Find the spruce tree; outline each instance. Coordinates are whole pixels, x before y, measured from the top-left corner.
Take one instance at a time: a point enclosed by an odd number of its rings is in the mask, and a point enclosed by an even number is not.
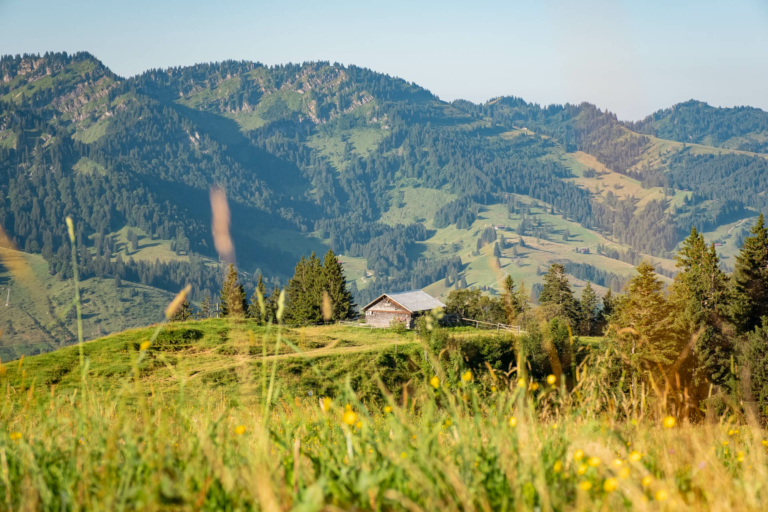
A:
[[[677,369],[684,383],[696,398],[696,392],[708,393],[709,382],[723,386],[730,377],[730,361],[733,351],[731,340],[723,331],[725,325],[728,302],[728,285],[727,278],[720,268],[720,262],[713,244],[708,249],[702,235],[694,228],[683,243],[677,258],[678,273],[675,278],[671,291],[669,302],[674,311],[672,327],[678,338],[678,348],[682,351],[687,346],[691,347],[689,354],[681,367]]]
[[[742,247],[736,261],[733,279],[733,297],[731,313],[733,320],[741,333],[750,332],[762,324],[762,317],[768,316],[768,231],[764,224],[764,216],[760,214],[756,223],[749,231],[750,236],[744,238]]]
[[[509,275],[507,275],[503,283],[502,300],[506,319],[506,323],[510,325],[515,324],[516,320],[522,309],[519,303],[519,297],[515,289],[514,279]]]
[[[207,292],[203,300],[200,304],[200,307],[196,315],[197,319],[205,319],[210,318],[212,311],[211,296]]]
[[[264,323],[265,319],[261,317],[261,312],[258,298],[258,294],[261,293],[262,300],[266,301],[266,288],[264,283],[262,274],[259,273],[257,281],[257,285],[251,298],[248,311],[249,317],[254,319],[260,323]]]
[[[579,314],[577,302],[574,296],[563,265],[555,263],[550,266],[544,277],[544,283],[538,298],[539,304],[545,308],[545,313],[548,318],[560,317],[569,322],[573,328],[578,322],[578,318]]]
[[[660,365],[668,365],[672,363],[676,354],[674,337],[670,334],[667,323],[669,305],[662,292],[662,284],[656,275],[654,267],[644,259],[635,270],[639,273],[630,280],[626,297],[622,300],[613,316],[612,325],[617,328],[611,332],[619,347],[619,352],[630,367],[636,370],[655,370]]]
[[[185,299],[181,305],[173,315],[170,319],[171,322],[183,322],[193,317],[193,311],[190,303],[188,299]]]
[[[221,288],[220,297],[220,317],[244,318],[248,309],[245,292],[243,287],[238,280],[238,273],[233,264],[229,263],[227,274]]]
[[[288,303],[287,316],[291,321],[300,324],[313,324],[322,321],[322,312],[321,308],[323,287],[323,267],[313,251],[309,259],[302,257],[296,266],[294,275],[289,282],[286,291]]]
[[[325,256],[323,267],[323,273],[324,279],[323,288],[328,294],[331,300],[332,312],[332,320],[336,321],[348,319],[354,317],[354,309],[355,305],[351,293],[347,290],[346,283],[346,279],[344,275],[342,266],[339,262],[337,256],[330,249]]]
[[[589,281],[582,292],[580,303],[580,319],[579,334],[586,336],[590,336],[595,333],[598,316],[598,299],[596,294]]]
[[[747,334],[739,360],[739,366],[746,371],[748,378],[743,378],[742,381],[746,387],[745,392],[745,402],[749,404],[754,403],[757,407],[755,411],[759,416],[763,424],[768,423],[768,317],[763,317],[763,324]]]
[[[281,291],[279,287],[275,286],[272,292],[269,297],[266,301],[265,308],[266,311],[265,320],[267,322],[277,323],[277,319],[276,316],[278,308],[278,304],[279,298]]]

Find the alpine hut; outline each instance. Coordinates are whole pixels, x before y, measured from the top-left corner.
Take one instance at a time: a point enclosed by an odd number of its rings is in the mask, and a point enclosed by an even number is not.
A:
[[[380,296],[363,308],[367,324],[378,327],[388,327],[395,322],[403,323],[408,329],[412,328],[415,318],[427,311],[437,308],[444,308],[445,304],[419,289],[414,291],[395,293],[386,293]]]

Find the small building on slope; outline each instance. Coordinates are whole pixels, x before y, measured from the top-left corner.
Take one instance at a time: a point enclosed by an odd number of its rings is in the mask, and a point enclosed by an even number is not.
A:
[[[414,320],[420,315],[437,308],[444,308],[445,304],[419,289],[413,291],[384,294],[361,309],[365,315],[366,323],[378,327],[388,327],[395,322],[403,323],[409,329],[414,326]]]

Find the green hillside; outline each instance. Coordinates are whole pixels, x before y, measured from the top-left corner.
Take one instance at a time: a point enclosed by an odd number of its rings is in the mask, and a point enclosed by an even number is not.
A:
[[[77,342],[75,309],[72,305],[74,296],[74,283],[49,274],[48,265],[40,255],[31,255],[0,248],[0,292],[2,296],[0,307],[0,328],[3,332],[0,341],[0,358],[4,361],[51,350]],[[174,295],[156,288],[135,283],[126,282],[117,287],[113,278],[102,278],[94,277],[81,282],[81,294],[83,305],[83,334],[85,339],[93,339],[109,333],[145,325],[162,317],[162,312]]]
[[[55,311],[62,291],[47,282],[62,283],[72,278],[71,257],[63,217],[75,219],[82,277],[90,287],[107,290],[117,274],[124,287],[159,297],[191,284],[193,301],[216,295],[223,279],[210,229],[209,189],[216,184],[226,191],[231,211],[231,233],[248,297],[259,273],[265,275],[269,289],[285,286],[299,257],[332,249],[344,263],[359,305],[383,292],[423,288],[443,298],[459,281],[494,292],[507,273],[531,289],[551,262],[568,263],[577,289],[596,271],[607,273],[597,285],[600,293],[629,275],[631,266],[648,257],[669,276],[675,267],[671,257],[692,225],[719,241],[732,226],[749,226],[758,212],[768,209],[768,162],[760,147],[739,143],[733,137],[759,141],[763,112],[756,109],[718,109],[688,103],[637,124],[620,123],[614,115],[591,104],[539,106],[514,97],[497,98],[483,104],[441,101],[419,85],[363,68],[322,62],[268,66],[256,62],[232,61],[150,71],[129,79],[120,78],[89,53],[0,58],[0,124],[0,226],[9,238],[6,246],[38,257],[37,289],[48,290]],[[154,302],[102,293],[104,303],[118,301],[122,325],[106,306],[97,308],[91,322],[109,330],[132,326]],[[506,225],[508,244],[497,264],[492,243],[477,251],[477,239],[488,224]],[[49,334],[30,335],[33,322],[18,320],[24,343],[41,343]],[[45,326],[47,308],[30,307],[25,310]],[[720,134],[721,120],[727,119],[728,133]],[[724,255],[734,254],[734,245],[724,245]]]

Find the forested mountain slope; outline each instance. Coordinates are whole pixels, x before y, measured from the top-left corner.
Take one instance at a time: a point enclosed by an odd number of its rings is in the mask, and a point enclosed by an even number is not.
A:
[[[725,148],[762,153],[768,153],[768,113],[760,109],[746,106],[731,108],[717,108],[696,100],[691,100],[656,112],[639,122],[627,123],[628,127],[638,132],[681,142],[695,143]]]
[[[64,217],[74,217],[81,276],[120,288],[135,283],[173,292],[190,282],[195,301],[216,293],[222,278],[210,233],[209,188],[217,184],[225,190],[232,210],[232,232],[248,295],[253,289],[255,273],[264,273],[272,287],[284,284],[299,256],[333,248],[343,262],[359,304],[383,291],[426,287],[438,296],[460,285],[484,287],[492,293],[507,273],[533,287],[550,261],[570,261],[576,284],[599,278],[597,285],[618,287],[642,253],[650,256],[668,274],[674,268],[668,256],[692,225],[732,246],[757,210],[766,210],[766,159],[761,154],[710,147],[705,129],[688,144],[646,120],[636,125],[621,124],[614,115],[589,104],[541,107],[510,96],[479,105],[461,101],[446,103],[413,83],[358,67],[320,62],[269,67],[253,62],[226,62],[150,71],[129,79],[118,77],[91,55],[54,53],[0,58],[0,225],[15,248],[43,257],[51,277],[67,281],[73,273]],[[759,139],[759,115],[753,113],[752,131],[737,135]]]

